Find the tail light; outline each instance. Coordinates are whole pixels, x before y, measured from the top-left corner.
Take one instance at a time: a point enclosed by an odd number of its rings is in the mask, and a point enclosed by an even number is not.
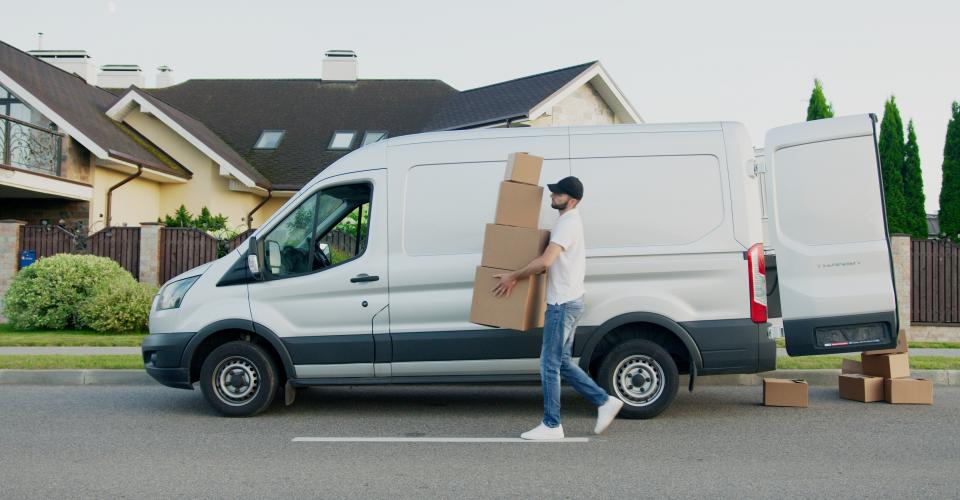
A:
[[[748,271],[750,296],[750,310],[751,320],[755,323],[763,323],[768,320],[768,316],[766,294],[766,288],[765,263],[762,243],[758,243],[751,246],[747,252]]]

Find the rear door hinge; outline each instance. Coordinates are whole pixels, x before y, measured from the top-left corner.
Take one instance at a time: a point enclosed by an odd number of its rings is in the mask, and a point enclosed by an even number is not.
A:
[[[757,157],[753,159],[752,168],[753,166],[753,175],[755,176],[762,173],[766,173],[767,171],[765,159],[762,157]]]

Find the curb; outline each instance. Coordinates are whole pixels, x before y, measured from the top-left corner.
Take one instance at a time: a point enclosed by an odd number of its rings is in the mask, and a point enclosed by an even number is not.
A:
[[[136,369],[25,370],[15,369],[0,369],[0,385],[148,385],[161,386],[158,382],[151,378],[144,370]],[[775,378],[806,379],[811,386],[836,386],[840,369],[819,369],[817,370],[781,370],[759,374],[719,375],[697,377],[696,386],[761,386],[763,378]],[[931,379],[935,386],[960,386],[960,370],[912,370],[911,377]],[[687,377],[681,375],[680,388],[687,387]]]

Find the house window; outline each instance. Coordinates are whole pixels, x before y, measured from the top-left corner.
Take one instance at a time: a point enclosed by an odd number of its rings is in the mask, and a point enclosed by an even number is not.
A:
[[[387,131],[371,130],[367,130],[364,135],[362,143],[362,147],[363,146],[374,143],[383,139],[387,137]]]
[[[276,149],[284,135],[284,130],[263,130],[259,138],[254,146],[254,149]]]
[[[345,150],[350,149],[353,144],[356,133],[355,131],[335,131],[329,144],[328,149],[333,150]]]

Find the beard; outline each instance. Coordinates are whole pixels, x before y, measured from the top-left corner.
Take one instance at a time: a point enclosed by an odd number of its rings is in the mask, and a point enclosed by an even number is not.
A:
[[[567,209],[570,202],[570,200],[567,200],[561,204],[551,203],[551,207],[554,209],[561,210],[565,210]]]

